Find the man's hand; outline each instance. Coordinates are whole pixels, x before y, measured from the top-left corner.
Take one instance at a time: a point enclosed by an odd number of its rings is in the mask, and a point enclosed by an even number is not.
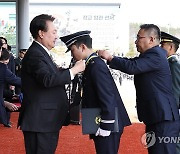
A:
[[[104,50],[97,50],[98,55],[102,58],[108,60],[106,61],[110,61],[114,58],[113,57],[108,51]]]
[[[85,70],[85,60],[81,60],[77,61],[73,67],[72,66],[71,70],[74,76],[78,73],[79,73]]]
[[[106,137],[110,135],[111,133],[111,131],[100,129],[102,128],[98,128],[97,132],[96,132],[95,136],[101,136]]]
[[[15,104],[5,101],[4,102],[5,107],[9,109],[11,111],[17,111],[19,109],[18,106],[15,105]]]

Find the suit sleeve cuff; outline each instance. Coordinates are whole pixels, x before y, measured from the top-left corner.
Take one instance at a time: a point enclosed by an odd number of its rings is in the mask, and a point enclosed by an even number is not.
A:
[[[101,129],[106,130],[113,131],[114,129],[114,124],[115,120],[101,120],[100,127]]]

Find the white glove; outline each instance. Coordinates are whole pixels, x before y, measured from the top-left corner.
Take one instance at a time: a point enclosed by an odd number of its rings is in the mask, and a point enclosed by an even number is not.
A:
[[[100,129],[102,128],[98,128],[97,132],[96,132],[95,136],[101,136],[106,137],[110,135],[111,133],[111,131]]]

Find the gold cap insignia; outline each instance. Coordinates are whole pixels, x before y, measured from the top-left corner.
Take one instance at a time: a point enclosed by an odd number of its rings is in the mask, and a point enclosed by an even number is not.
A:
[[[98,125],[99,125],[101,121],[101,117],[99,116],[98,115],[95,119],[95,123]]]

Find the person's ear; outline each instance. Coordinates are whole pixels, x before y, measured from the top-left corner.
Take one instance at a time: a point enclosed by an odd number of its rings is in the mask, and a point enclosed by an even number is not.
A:
[[[81,44],[82,52],[85,51],[86,47],[87,48],[85,44]]]
[[[42,39],[44,34],[45,33],[41,30],[39,30],[38,33],[39,37]]]
[[[156,41],[155,40],[155,37],[152,37],[151,35],[150,40],[152,42]]]

